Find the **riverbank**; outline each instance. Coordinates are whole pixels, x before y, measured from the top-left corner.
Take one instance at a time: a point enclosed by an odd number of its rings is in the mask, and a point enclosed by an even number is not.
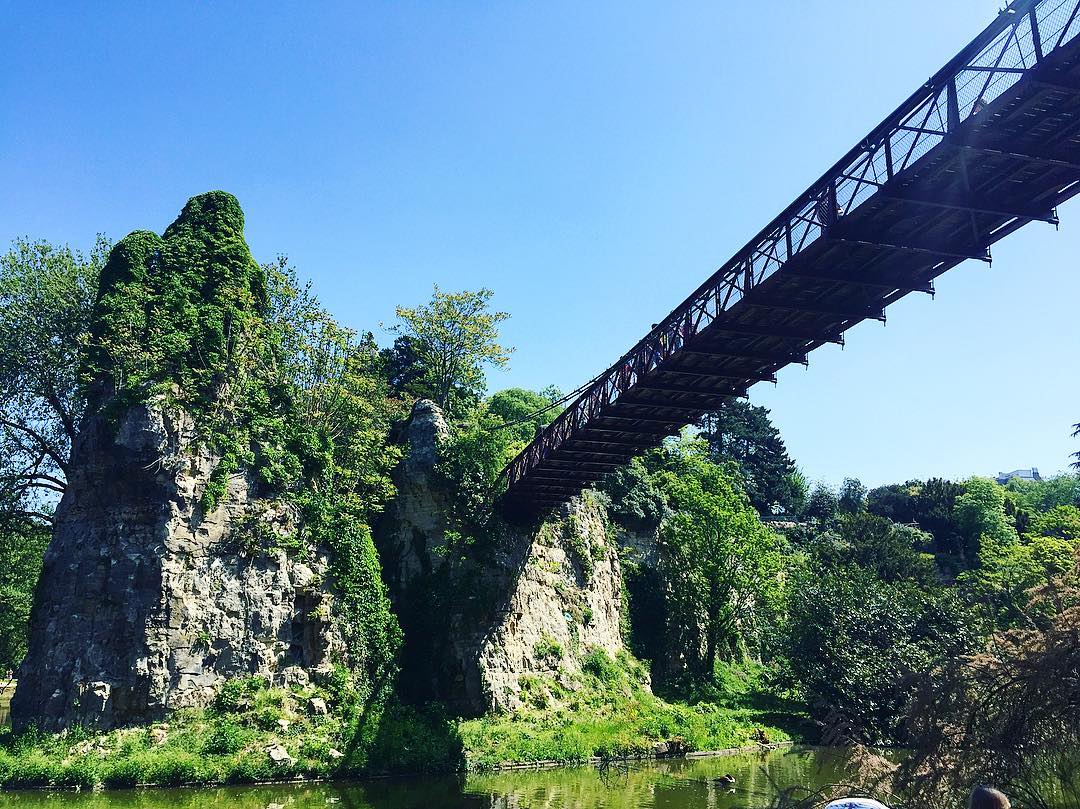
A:
[[[99,733],[75,730],[60,734],[25,733],[0,736],[0,786],[6,789],[205,785],[336,779],[407,773],[463,771],[480,772],[526,767],[537,768],[607,759],[679,757],[704,751],[757,750],[801,740],[796,730],[806,717],[749,707],[731,707],[708,702],[670,703],[650,693],[642,666],[627,655],[618,661],[597,659],[591,669],[573,677],[562,673],[529,682],[530,705],[515,713],[468,719],[447,716],[437,705],[421,708],[392,704],[376,716],[357,714],[332,683],[277,690],[256,679],[231,682],[209,709],[176,711],[166,723]]]
[[[736,805],[750,809],[763,809],[772,805],[780,790],[804,786],[817,787],[844,779],[846,765],[830,750],[786,749],[702,759],[629,762],[626,766],[608,768],[588,766],[450,776],[394,778],[354,781],[239,786],[82,792],[0,792],[0,809],[161,809],[263,809],[275,805],[292,809],[324,809],[331,804],[379,809],[426,806],[442,809],[475,809],[479,806],[572,806],[585,809],[642,809],[656,805],[657,789],[662,790],[668,803],[691,809]],[[733,787],[718,787],[718,780],[729,775],[736,779]]]

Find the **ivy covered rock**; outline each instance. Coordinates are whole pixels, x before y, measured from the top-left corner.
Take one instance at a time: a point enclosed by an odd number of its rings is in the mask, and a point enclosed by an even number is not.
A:
[[[401,681],[404,695],[417,702],[437,700],[464,714],[517,710],[529,702],[539,677],[571,683],[597,649],[614,658],[623,648],[620,613],[623,589],[618,550],[610,534],[605,508],[592,493],[575,499],[538,526],[518,527],[493,519],[477,537],[467,537],[454,529],[448,485],[436,468],[449,442],[449,431],[442,412],[434,402],[418,401],[398,437],[406,451],[393,475],[398,493],[377,525],[376,538],[396,609],[404,628]]]
[[[344,674],[356,699],[371,703],[392,679],[400,632],[390,609],[368,523],[392,491],[389,471],[397,457],[384,446],[395,411],[371,366],[377,357],[373,346],[337,326],[287,272],[259,267],[244,242],[241,206],[229,194],[214,192],[191,199],[162,237],[140,230],[117,243],[102,274],[83,374],[91,407],[73,446],[66,491],[58,507],[31,618],[30,643],[11,710],[15,727],[117,726],[161,720],[172,708],[206,705],[229,678],[258,676],[281,685]]]

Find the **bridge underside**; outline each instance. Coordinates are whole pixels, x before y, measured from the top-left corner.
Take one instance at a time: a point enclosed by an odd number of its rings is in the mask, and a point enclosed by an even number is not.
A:
[[[935,278],[966,259],[989,261],[991,245],[1030,222],[1057,223],[1056,207],[1080,191],[1080,46],[1075,38],[1041,59],[990,101],[966,91],[954,69],[951,83],[929,94],[922,131],[912,134],[910,153],[896,153],[909,125],[895,124],[864,149],[868,166],[858,175],[845,167],[812,189],[746,248],[614,366],[509,467],[503,505],[512,513],[535,514],[559,505],[730,397],[743,396],[754,383],[774,380],[776,371],[792,363],[806,363],[808,354],[823,344],[842,342],[845,331],[865,319],[884,320],[887,306],[910,293],[932,293]],[[716,298],[712,310],[699,309],[711,295]],[[918,138],[927,137],[920,153]]]

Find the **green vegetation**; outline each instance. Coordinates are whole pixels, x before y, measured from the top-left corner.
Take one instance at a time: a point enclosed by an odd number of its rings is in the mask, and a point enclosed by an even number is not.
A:
[[[397,307],[398,322],[390,329],[400,337],[386,357],[406,390],[417,397],[429,396],[448,413],[455,414],[465,406],[478,400],[484,389],[483,369],[487,365],[504,368],[512,350],[498,344],[498,326],[510,315],[489,310],[492,291],[485,288],[475,292],[444,293],[436,286],[431,301],[418,307]]]
[[[497,330],[508,315],[490,310],[491,291],[436,293],[425,305],[398,308],[391,347],[337,323],[284,259],[260,267],[243,241],[243,213],[231,195],[215,192],[194,198],[162,236],[139,230],[110,248],[102,238],[89,255],[22,241],[0,260],[0,670],[16,667],[25,653],[27,619],[56,501],[64,491],[72,441],[88,418],[113,425],[132,404],[182,409],[196,418],[195,450],[210,450],[219,460],[200,503],[205,514],[222,506],[231,476],[244,474],[259,494],[296,514],[295,530],[285,537],[251,519],[234,539],[251,558],[278,548],[300,557],[327,548],[347,645],[331,674],[308,687],[272,688],[258,679],[229,682],[208,709],[174,711],[165,725],[112,731],[0,735],[0,784],[73,786],[231,782],[460,768],[487,769],[512,761],[564,761],[814,738],[839,726],[857,740],[933,747],[947,761],[943,727],[919,720],[919,709],[947,720],[965,715],[961,702],[991,693],[994,664],[1040,671],[1073,662],[1060,648],[1076,622],[1075,562],[1080,544],[1080,477],[1069,474],[1042,481],[910,481],[869,490],[853,477],[837,488],[807,485],[764,409],[735,401],[704,417],[696,429],[638,457],[597,484],[610,521],[603,542],[585,538],[572,517],[539,528],[546,541],[560,541],[580,582],[593,580],[612,545],[619,547],[624,579],[623,634],[630,651],[616,654],[543,635],[530,651],[542,670],[520,676],[521,710],[470,718],[451,715],[407,670],[429,665],[425,635],[450,631],[452,588],[468,591],[474,611],[493,608],[481,571],[501,552],[507,527],[495,509],[500,470],[559,412],[559,391],[485,391],[482,373],[509,360]],[[433,398],[447,412],[449,436],[439,445],[434,474],[448,505],[444,552],[461,577],[453,582],[425,573],[412,613],[392,611],[371,527],[395,492],[389,474],[401,455],[390,434],[416,397]],[[591,606],[576,604],[566,613],[575,630],[594,621]],[[1031,681],[1070,706],[1076,695],[1033,675]],[[1036,749],[1048,739],[1035,717],[1023,743]],[[1000,741],[1000,735],[967,717],[972,738]],[[1002,728],[1017,719],[1003,702],[993,715]]]
[[[42,525],[0,511],[0,680],[8,672],[13,671],[27,652],[27,628],[32,604],[33,590],[41,571],[44,552],[49,540],[49,531]]]
[[[724,402],[719,409],[705,415],[700,422],[700,434],[708,443],[712,459],[718,461],[732,461],[738,470],[747,495],[756,509],[763,514],[781,513],[792,514],[801,512],[807,497],[807,483],[790,457],[780,433],[770,421],[768,410],[740,399],[732,399]]]
[[[580,676],[534,676],[529,683],[530,706],[516,713],[464,721],[459,728],[469,769],[490,769],[509,762],[553,761],[567,763],[583,762],[595,757],[613,757],[655,754],[658,743],[684,751],[729,749],[755,744],[763,735],[773,743],[790,740],[788,732],[773,725],[769,713],[748,707],[733,708],[702,700],[694,705],[671,703],[654,696],[647,687],[648,676],[643,666],[624,652],[614,660],[602,650],[591,649]]]

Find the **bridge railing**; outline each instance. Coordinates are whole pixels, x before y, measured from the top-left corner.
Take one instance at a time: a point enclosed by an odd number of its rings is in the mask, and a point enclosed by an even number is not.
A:
[[[1005,9],[980,35],[919,89],[611,367],[507,466],[502,475],[511,487],[586,424],[674,354],[750,291],[819,239],[838,221],[856,210],[902,172],[976,116],[1080,33],[1080,0],[1018,0]]]

